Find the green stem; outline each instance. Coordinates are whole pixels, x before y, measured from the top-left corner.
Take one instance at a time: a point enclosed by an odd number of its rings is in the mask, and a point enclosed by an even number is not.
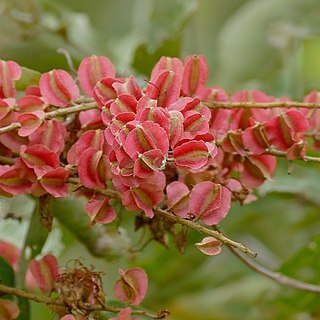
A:
[[[89,103],[85,103],[78,105],[70,107],[62,108],[49,112],[45,113],[44,118],[45,119],[51,119],[53,118],[65,116],[71,114],[98,108],[96,102],[87,102]],[[14,122],[9,125],[1,128],[0,129],[0,134],[1,134],[15,130],[21,128],[21,124],[18,122]]]

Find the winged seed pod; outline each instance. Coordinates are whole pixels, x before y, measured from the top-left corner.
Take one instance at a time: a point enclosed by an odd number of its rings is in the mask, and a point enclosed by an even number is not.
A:
[[[205,237],[201,242],[197,243],[195,243],[195,245],[200,251],[206,255],[210,256],[214,256],[220,254],[222,249],[221,248],[221,242],[216,239],[213,237]]]

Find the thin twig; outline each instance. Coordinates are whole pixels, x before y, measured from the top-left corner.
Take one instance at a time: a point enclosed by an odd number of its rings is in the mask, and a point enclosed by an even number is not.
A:
[[[0,129],[0,134],[1,134],[15,130],[20,128],[21,126],[21,124],[17,122],[14,122],[9,125],[1,128]]]
[[[8,157],[2,156],[0,156],[0,164],[14,165],[13,164],[15,163],[16,159]]]
[[[109,306],[91,305],[93,306],[88,306],[88,310],[91,311],[105,311],[110,312],[117,313],[123,310],[124,309],[117,307]],[[134,314],[144,316],[153,319],[164,319],[162,315],[164,312],[168,312],[167,310],[163,310],[159,311],[157,315],[153,314],[143,310],[134,310],[132,309],[131,313]]]
[[[25,291],[21,289],[10,287],[0,284],[0,293],[2,293],[17,296],[25,298],[36,302],[45,304],[50,305],[61,305],[61,304],[52,299],[49,298],[45,296],[39,296],[29,292]]]
[[[29,292],[16,288],[10,287],[0,284],[0,293],[12,295],[25,298],[32,301],[48,305],[53,305],[65,307],[62,303],[58,301],[45,296],[39,296]],[[106,311],[114,313],[120,312],[123,309],[121,308],[109,306],[93,305],[87,305],[85,311]],[[166,310],[160,311],[157,315],[141,310],[132,310],[132,314],[140,315],[154,319],[164,319],[162,316]]]
[[[190,220],[187,220],[177,216],[170,212],[166,210],[159,208],[155,208],[154,210],[155,214],[163,217],[170,221],[178,223],[192,229],[196,230],[201,233],[204,234],[211,236],[215,238],[223,243],[232,247],[238,249],[244,253],[254,258],[258,255],[256,253],[241,243],[233,241],[225,236],[220,232],[219,231],[210,229]]]
[[[79,112],[94,109],[98,107],[96,103],[97,102],[88,102],[90,103],[85,103],[78,105],[73,106],[71,107],[61,108],[44,114],[44,119],[50,119],[58,117],[60,117]],[[21,124],[18,122],[14,122],[9,125],[1,128],[0,129],[0,134],[1,134],[15,130],[21,128]]]
[[[267,150],[263,153],[266,154],[273,155],[278,157],[282,157],[286,158],[287,157],[287,153],[288,152],[279,150],[273,149],[265,149]],[[320,163],[320,157],[307,156],[303,156],[305,157],[297,158],[297,160],[302,160],[308,162]]]
[[[234,247],[226,243],[227,248],[238,258],[247,266],[254,271],[266,277],[283,286],[289,287],[297,290],[306,291],[314,293],[320,293],[320,286],[309,283],[304,282],[284,275],[278,272],[275,272],[263,266],[256,261],[249,258],[235,249]],[[215,231],[220,231],[215,225]]]
[[[67,63],[71,72],[76,76],[77,76],[77,72],[75,68],[70,54],[66,49],[62,48],[58,48],[57,51],[58,53],[63,54],[67,61]]]
[[[298,279],[291,278],[280,273],[272,271],[261,265],[255,261],[242,254],[236,250],[231,246],[227,244],[228,249],[246,265],[250,268],[256,272],[265,276],[277,283],[284,286],[299,290],[306,291],[314,293],[320,293],[320,286],[312,284],[297,280]]]
[[[98,108],[97,103],[95,102],[90,102],[88,103],[82,103],[84,104],[77,105],[70,107],[62,108],[49,112],[45,113],[44,118],[46,119],[50,119],[58,117],[64,116],[75,113],[83,111],[85,111]]]
[[[267,154],[272,155],[283,158],[287,158],[287,153],[288,152],[275,149],[271,148],[273,149],[266,149],[264,153],[262,154]],[[296,158],[295,160],[299,160],[307,162],[320,163],[320,157],[309,156],[305,156],[300,158]],[[0,164],[5,164],[12,165],[16,162],[17,158],[13,158],[2,156],[0,156]],[[80,180],[77,178],[70,178],[69,177],[68,182],[74,184],[80,183]]]
[[[272,102],[222,102],[210,101],[206,101],[202,103],[210,108],[214,109],[217,108],[229,109],[240,108],[261,108],[265,109],[276,108],[299,108],[316,109],[320,108],[320,104],[300,102],[291,101],[287,101],[281,102],[282,101]]]

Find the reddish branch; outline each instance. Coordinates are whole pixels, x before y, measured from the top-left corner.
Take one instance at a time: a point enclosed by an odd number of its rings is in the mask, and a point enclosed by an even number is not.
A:
[[[210,108],[214,109],[217,108],[229,109],[240,108],[260,108],[264,109],[277,108],[299,108],[316,109],[320,108],[320,104],[302,102],[288,101],[282,101],[284,102],[278,101],[265,103],[255,102],[223,102],[209,101],[205,101],[207,102],[203,102],[203,104]]]
[[[265,153],[266,154],[274,155],[275,156],[280,157],[287,158],[287,153],[288,152],[279,150],[273,149],[267,149]],[[297,160],[302,160],[308,162],[320,163],[320,157],[307,156],[304,156],[304,157]]]
[[[16,288],[10,287],[0,284],[0,293],[12,295],[25,298],[32,301],[48,305],[65,307],[64,305],[54,299],[44,296],[39,296],[29,292]],[[114,313],[118,313],[122,310],[121,308],[109,306],[94,305],[90,305],[83,311],[106,311]],[[141,310],[132,310],[132,314],[144,316],[153,319],[165,319],[164,315],[169,313],[165,310],[161,310],[157,315]]]

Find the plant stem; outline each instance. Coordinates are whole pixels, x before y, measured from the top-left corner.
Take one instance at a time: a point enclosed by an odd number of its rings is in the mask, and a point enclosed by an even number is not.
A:
[[[241,108],[299,108],[316,109],[320,108],[320,104],[299,102],[292,101],[278,102],[261,103],[255,102],[225,102],[207,101],[202,103],[211,109],[220,108],[226,109]],[[44,117],[46,119],[51,119],[57,117],[79,112],[98,108],[97,103],[93,101],[89,101],[72,107],[60,108],[56,110],[46,113]],[[0,134],[12,131],[21,127],[21,124],[17,122],[10,123],[10,125],[0,128]]]
[[[61,108],[50,112],[45,113],[44,118],[46,119],[50,119],[71,114],[83,111],[85,111],[98,108],[97,103],[95,102],[89,102],[87,103],[80,104],[72,107]]]
[[[280,102],[282,101],[270,102],[222,102],[210,101],[206,101],[202,103],[211,109],[220,108],[226,109],[243,108],[261,108],[265,109],[274,108],[299,108],[316,109],[320,108],[320,104],[300,102],[290,101],[286,101]]]
[[[304,282],[293,278],[288,277],[278,272],[275,272],[263,266],[242,254],[236,250],[228,244],[226,244],[229,250],[246,265],[251,269],[260,274],[266,277],[283,286],[289,287],[294,289],[316,293],[320,293],[320,286],[309,283]]]
[[[49,112],[45,113],[44,118],[45,119],[51,119],[53,118],[65,116],[71,114],[98,108],[96,102],[87,102],[89,103],[84,103],[70,107],[62,108]],[[1,134],[15,130],[21,128],[21,124],[18,122],[14,122],[9,125],[1,128],[0,129],[0,134]]]
[[[267,150],[263,153],[266,154],[273,155],[277,157],[285,158],[287,157],[287,153],[288,152],[275,149],[271,148],[273,149],[265,149]],[[302,158],[297,158],[294,160],[298,160],[307,162],[320,163],[320,157],[308,156],[307,155]],[[0,156],[0,164],[5,164],[12,165],[15,163],[16,159],[17,158],[13,158],[2,156]],[[81,182],[77,179],[79,178],[70,178],[69,177],[68,182],[75,184]]]
[[[0,292],[6,294],[14,295],[15,296],[24,298],[40,303],[52,305],[60,305],[60,303],[56,302],[53,300],[45,296],[39,296],[32,293],[30,293],[21,289],[17,288],[10,287],[0,284]]]
[[[0,134],[1,134],[15,130],[20,128],[21,127],[20,123],[16,122],[11,123],[10,125],[0,128]]]
[[[265,153],[263,154],[267,154],[272,155],[279,157],[283,157],[285,158],[287,157],[287,153],[288,152],[279,150],[273,149],[267,149]],[[320,157],[306,156],[302,157],[304,158],[297,158],[297,160],[302,160],[308,162],[320,163]]]
[[[16,159],[8,157],[2,156],[0,156],[0,164],[14,165],[13,164],[15,163]]]
[[[29,292],[16,288],[10,287],[0,284],[0,293],[8,294],[13,295],[18,297],[22,297],[35,302],[50,305],[65,306],[57,301],[48,297],[44,296],[39,296]],[[123,309],[121,308],[109,306],[93,305],[89,305],[84,311],[106,311],[114,313],[120,312]],[[132,314],[140,315],[154,319],[164,319],[163,315],[168,312],[165,310],[160,311],[157,315],[141,310],[132,310]]]
[[[211,236],[215,238],[223,243],[232,247],[238,249],[244,253],[254,258],[258,255],[250,249],[241,243],[233,241],[225,236],[219,231],[210,229],[190,220],[187,220],[177,216],[170,212],[166,210],[158,208],[155,208],[155,214],[161,216],[170,221],[178,223],[192,229],[196,230],[201,233],[207,235]]]
[[[275,272],[263,266],[256,261],[249,258],[238,251],[232,246],[226,243],[227,248],[239,259],[247,266],[254,271],[266,277],[283,286],[289,287],[297,290],[306,291],[314,293],[320,293],[320,286],[309,283],[304,282],[284,275],[278,272]],[[216,231],[219,231],[217,227],[214,227]]]

